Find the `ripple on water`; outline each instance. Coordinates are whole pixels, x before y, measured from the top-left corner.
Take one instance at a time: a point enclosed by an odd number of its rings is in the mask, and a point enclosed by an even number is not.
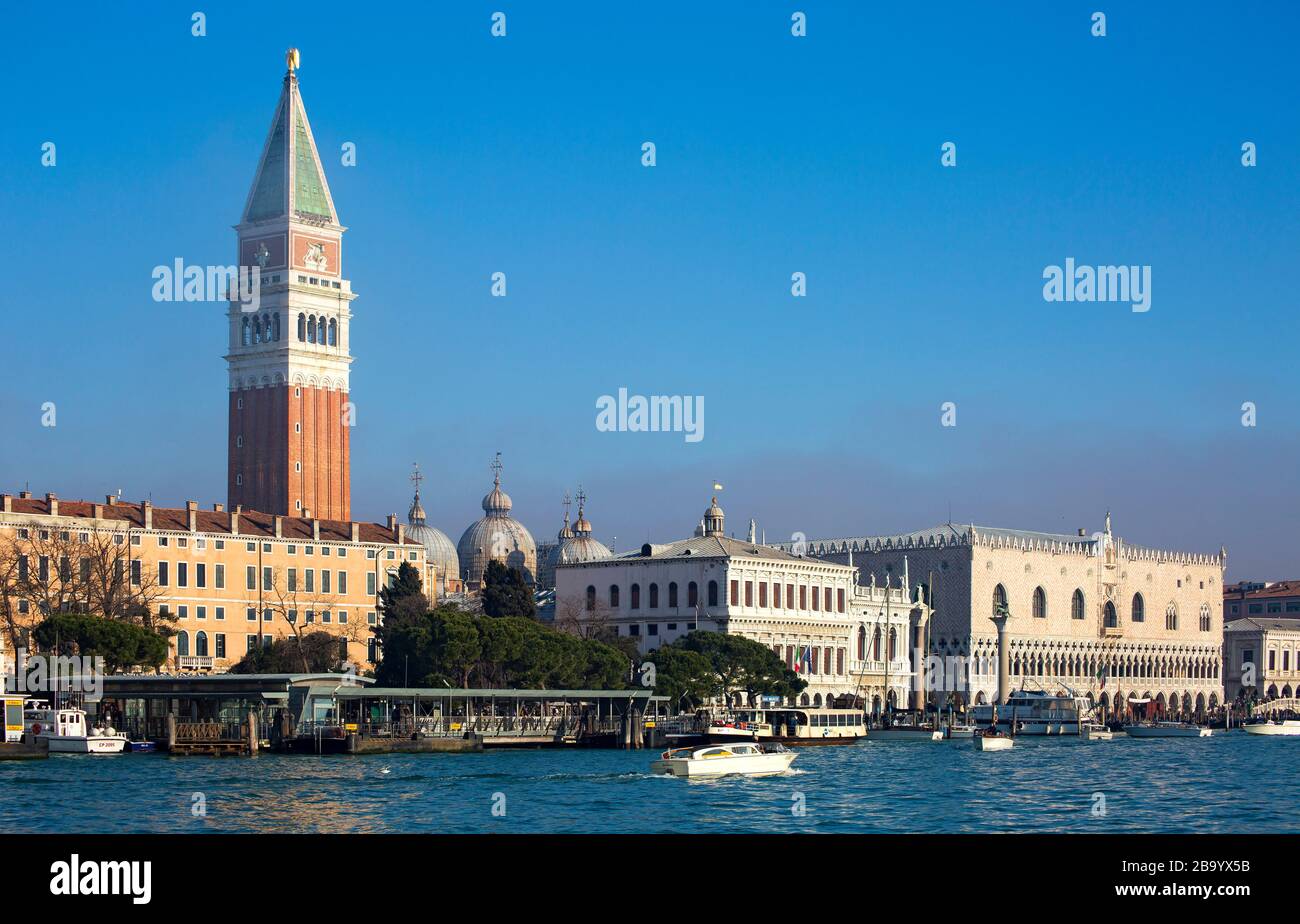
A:
[[[24,832],[609,832],[1091,832],[1298,832],[1300,827],[1293,809],[1300,786],[1289,769],[1300,752],[1296,739],[1261,738],[1237,733],[1207,739],[1094,742],[1020,739],[1014,751],[983,754],[964,741],[937,744],[870,741],[857,746],[802,749],[792,770],[776,777],[687,781],[648,773],[653,751],[495,751],[477,755],[385,755],[359,758],[263,755],[250,759],[124,755],[113,757],[56,756],[40,763],[0,762],[0,828]],[[207,815],[194,815],[196,793],[206,806]]]

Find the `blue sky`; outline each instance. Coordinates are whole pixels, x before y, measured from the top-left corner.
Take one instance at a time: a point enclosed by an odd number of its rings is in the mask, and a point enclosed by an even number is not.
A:
[[[376,519],[408,506],[410,462],[422,463],[429,516],[455,539],[478,512],[499,449],[516,512],[539,538],[558,530],[563,492],[583,483],[598,536],[621,547],[685,535],[706,505],[715,479],[735,532],[754,515],[769,539],[904,531],[952,520],[1050,530],[1099,529],[1106,508],[1130,542],[1201,551],[1229,547],[1229,577],[1295,578],[1297,415],[1295,389],[1298,115],[1291,60],[1298,14],[1290,4],[1106,3],[859,3],[559,4],[414,4],[383,15],[367,4],[164,3],[10,9],[0,77],[8,91],[0,147],[0,307],[9,321],[1,393],[0,485],[86,498],[117,490],[162,504],[225,501],[224,306],[151,301],[155,264],[233,262],[237,223],[279,91],[285,47],[302,49],[301,87],[346,236],[343,269],[360,295],[353,305],[353,514]],[[1153,307],[1043,301],[1041,271],[1065,260],[1152,266]],[[634,393],[705,396],[705,438],[595,430],[596,399],[622,386]],[[790,36],[791,10],[808,12],[808,37]],[[194,7],[207,7],[207,36],[189,34]],[[489,296],[492,272],[507,272],[509,296]],[[489,36],[490,14],[506,11],[508,36]],[[808,274],[808,297],[790,296],[791,272]],[[1109,35],[1093,38],[1088,17],[1101,6]],[[939,166],[942,142],[957,143],[957,168]],[[1257,403],[1258,427],[1241,427],[1241,402]],[[42,142],[57,143],[58,167],[40,166]],[[942,402],[957,403],[957,427],[940,427]],[[1240,166],[1245,140],[1258,144],[1259,166]],[[57,428],[39,426],[44,401],[58,406]],[[356,142],[357,167],[338,163],[343,142]],[[640,166],[645,140],[657,144],[657,167]]]

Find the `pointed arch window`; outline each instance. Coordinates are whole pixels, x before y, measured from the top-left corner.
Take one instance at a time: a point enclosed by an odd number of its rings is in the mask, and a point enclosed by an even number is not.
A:
[[[1178,626],[1178,611],[1175,603],[1171,602],[1167,605],[1166,614],[1166,630],[1177,630]]]
[[[1032,614],[1034,618],[1044,619],[1047,615],[1047,603],[1045,591],[1041,586],[1035,588],[1033,596]]]
[[[1103,607],[1104,625],[1108,628],[1118,628],[1118,616],[1116,608],[1112,601],[1107,601]]]
[[[1006,591],[1003,585],[1000,583],[995,586],[992,596],[992,615],[997,616],[1007,612],[1007,596]]]
[[[1207,632],[1211,630],[1212,624],[1212,618],[1210,606],[1204,602],[1200,607],[1199,618],[1199,629],[1203,632]]]
[[[857,635],[857,659],[860,661],[865,660],[866,654],[866,632],[865,627],[860,626]]]
[[[1137,623],[1144,622],[1144,600],[1141,593],[1135,593],[1132,600],[1131,609],[1131,621]]]
[[[1072,619],[1081,620],[1085,618],[1085,599],[1081,589],[1076,589],[1072,595],[1071,612]]]

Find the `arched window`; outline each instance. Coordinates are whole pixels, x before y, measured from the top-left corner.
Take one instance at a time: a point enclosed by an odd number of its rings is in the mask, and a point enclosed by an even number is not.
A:
[[[1073,619],[1081,620],[1085,618],[1085,602],[1083,593],[1081,589],[1077,589],[1073,592],[1071,607],[1071,615]]]
[[[254,344],[261,343],[262,341],[262,319],[258,317],[253,319],[252,332],[252,339]]]
[[[275,342],[279,342],[281,338],[281,317],[279,312],[276,312],[273,316],[273,339]]]
[[[1032,614],[1034,618],[1046,618],[1047,614],[1047,604],[1045,590],[1040,586],[1034,590],[1032,605]]]
[[[640,587],[638,583],[633,583],[630,588],[630,609],[640,609]]]
[[[620,606],[620,590],[618,585],[611,585],[609,588],[609,598],[611,608],[616,608]]]
[[[306,342],[306,314],[300,313],[298,317],[298,342]]]
[[[208,655],[208,638],[206,632],[201,631],[197,633],[195,641],[195,655],[203,657]]]
[[[670,582],[668,589],[668,605],[670,608],[674,608],[678,607],[678,585],[674,582]]]
[[[718,606],[718,585],[716,581],[710,581],[708,585],[707,596],[707,606],[714,607]]]
[[[1132,600],[1131,609],[1131,621],[1137,623],[1144,622],[1144,599],[1140,593],[1135,593]]]
[[[1166,626],[1167,630],[1176,630],[1178,627],[1178,613],[1176,603],[1170,602],[1167,607],[1166,612]]]
[[[1118,628],[1118,617],[1116,609],[1112,601],[1107,601],[1103,607],[1104,625],[1108,628]]]
[[[873,634],[872,653],[872,660],[877,662],[881,660],[881,644],[882,636],[880,628],[876,627]]]
[[[249,347],[252,343],[252,332],[250,320],[246,317],[242,319],[241,345]]]
[[[176,637],[176,650],[178,656],[189,656],[189,635],[187,631],[181,630]]]
[[[688,607],[697,607],[699,602],[698,595],[698,587],[696,582],[693,581],[688,584]]]
[[[1200,631],[1207,632],[1211,630],[1212,619],[1210,605],[1203,603],[1200,609],[1200,614],[1199,625]]]
[[[337,325],[335,319],[330,319],[328,323],[328,345],[333,346],[337,346]]]
[[[861,661],[866,659],[866,632],[865,627],[860,626],[857,636],[857,659]]]
[[[999,583],[994,587],[992,598],[992,615],[997,616],[1007,612],[1007,598],[1006,591],[1003,585]]]
[[[897,632],[896,628],[891,627],[889,631],[888,642],[888,656],[890,663],[897,659]]]
[[[586,590],[586,611],[592,611],[595,609],[596,601],[596,590],[594,586],[589,585]]]
[[[649,592],[649,608],[658,608],[659,602],[659,591],[657,583],[651,583],[648,588]]]

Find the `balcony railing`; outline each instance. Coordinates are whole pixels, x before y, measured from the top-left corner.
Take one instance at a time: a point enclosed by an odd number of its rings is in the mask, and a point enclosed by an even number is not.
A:
[[[182,669],[212,669],[214,665],[214,658],[209,656],[181,655],[177,657],[178,667]]]

